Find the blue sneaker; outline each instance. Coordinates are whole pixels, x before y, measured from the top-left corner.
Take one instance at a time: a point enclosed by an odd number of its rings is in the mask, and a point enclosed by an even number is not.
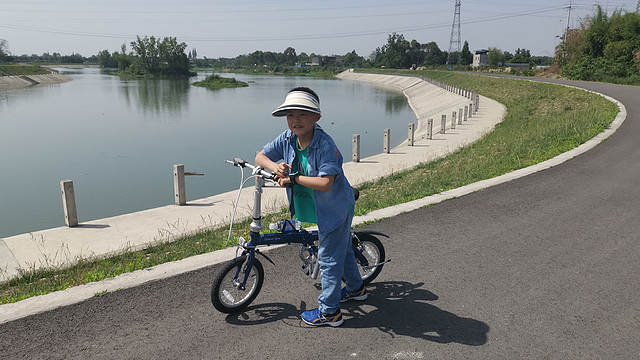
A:
[[[326,315],[322,313],[318,308],[314,310],[308,311],[302,313],[301,317],[304,322],[310,325],[314,326],[329,325],[333,327],[339,326],[343,323],[343,319],[340,310],[335,314],[331,315]]]
[[[357,291],[353,292],[349,292],[346,288],[342,288],[341,293],[341,298],[340,303],[345,302],[351,300],[356,300],[360,301],[364,300],[368,297],[368,293],[367,293],[365,288],[363,284]]]

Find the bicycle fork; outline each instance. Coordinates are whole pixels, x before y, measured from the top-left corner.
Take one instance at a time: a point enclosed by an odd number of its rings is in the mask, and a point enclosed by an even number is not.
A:
[[[253,266],[253,261],[255,257],[255,251],[247,251],[241,256],[246,256],[246,259],[241,266],[236,269],[236,272],[234,277],[233,284],[238,289],[243,291],[246,290],[246,284],[250,275],[251,270]]]

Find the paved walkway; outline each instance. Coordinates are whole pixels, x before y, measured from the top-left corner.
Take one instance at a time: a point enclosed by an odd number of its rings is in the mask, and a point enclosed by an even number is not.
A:
[[[172,205],[114,217],[85,222],[74,228],[61,227],[0,239],[0,281],[17,275],[20,269],[27,270],[50,266],[65,266],[83,258],[98,256],[129,249],[137,249],[229,222],[237,193],[233,191],[193,201],[184,206]],[[449,120],[445,134],[440,134],[440,118],[443,113],[450,119],[452,111],[457,111],[471,103],[469,99],[419,79],[410,77],[344,72],[337,77],[349,81],[365,81],[403,91],[416,115],[417,123],[414,146],[408,146],[406,142],[391,150],[390,154],[381,154],[364,159],[357,163],[349,162],[344,163],[345,174],[354,185],[373,180],[444,156],[463,146],[473,142],[488,132],[503,119],[506,109],[500,103],[480,96],[479,109],[469,119],[451,130]],[[263,209],[286,207],[286,193],[279,187],[267,186],[263,195]],[[239,203],[239,216],[248,216],[253,191],[243,191]],[[434,118],[433,139],[424,139],[428,118]],[[342,149],[345,159],[351,159],[349,149]],[[366,218],[355,218],[354,224],[361,222]]]

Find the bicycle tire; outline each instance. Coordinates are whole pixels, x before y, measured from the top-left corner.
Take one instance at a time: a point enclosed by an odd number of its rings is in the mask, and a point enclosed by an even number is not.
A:
[[[366,257],[370,265],[384,262],[386,256],[384,247],[381,241],[376,237],[370,234],[361,233],[357,233],[357,237],[361,240],[362,247],[356,238],[352,239],[354,247],[358,250],[362,250],[363,255]],[[374,268],[366,270],[362,268],[363,266],[360,260],[356,257],[362,279],[364,284],[368,284],[378,276],[382,270],[384,264],[379,265]]]
[[[254,301],[261,289],[264,279],[264,269],[260,261],[256,258],[254,258],[252,267],[244,290],[239,289],[235,282],[237,278],[243,279],[246,257],[238,257],[228,262],[215,277],[213,281],[211,293],[211,300],[214,307],[219,311],[223,313],[235,313],[243,310]]]

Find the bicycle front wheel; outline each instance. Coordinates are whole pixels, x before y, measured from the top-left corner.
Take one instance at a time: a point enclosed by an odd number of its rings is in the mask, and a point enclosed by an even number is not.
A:
[[[219,311],[225,313],[232,313],[239,312],[246,308],[257,296],[261,289],[264,279],[264,270],[262,265],[258,259],[254,257],[252,266],[248,273],[247,280],[244,287],[240,286],[247,272],[247,257],[238,257],[228,262],[217,275],[214,279],[211,292],[211,300],[214,307]]]
[[[383,264],[373,267],[373,266],[377,264],[385,262],[385,251],[382,242],[374,236],[369,234],[359,233],[357,235],[360,241],[353,239],[354,251],[359,253],[356,257],[362,279],[364,284],[368,284],[376,278],[382,270]],[[366,263],[362,261],[362,257],[366,258]]]

